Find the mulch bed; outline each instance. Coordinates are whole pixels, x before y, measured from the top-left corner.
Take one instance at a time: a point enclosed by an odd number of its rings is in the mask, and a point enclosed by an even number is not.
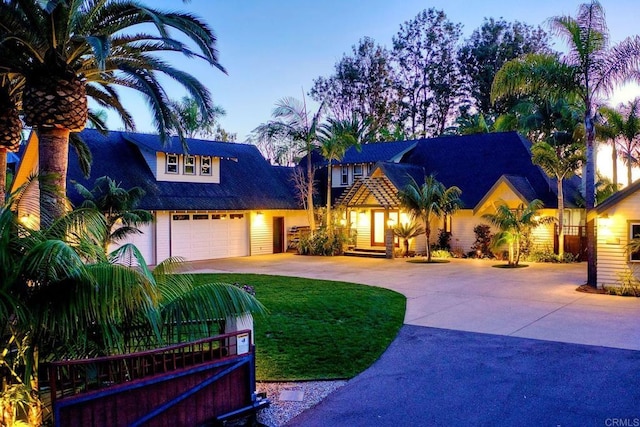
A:
[[[604,289],[599,289],[595,287],[585,284],[583,284],[576,289],[576,291],[585,293],[598,294],[608,294],[608,292]]]

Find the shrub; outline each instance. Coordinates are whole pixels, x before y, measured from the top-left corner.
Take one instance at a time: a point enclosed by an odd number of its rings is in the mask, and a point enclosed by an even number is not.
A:
[[[526,260],[531,262],[552,263],[570,263],[577,262],[577,255],[570,253],[564,253],[562,258],[558,255],[552,252],[547,250],[548,251],[538,251],[532,252],[526,256]]]
[[[492,257],[493,255],[490,249],[492,238],[491,229],[489,225],[484,224],[480,224],[474,227],[474,231],[476,238],[474,243],[471,248],[473,252],[468,255],[480,258],[487,257]]]
[[[631,270],[627,269],[626,270],[617,274],[619,286],[603,287],[607,292],[612,295],[627,296],[631,296],[640,297],[640,281],[636,278]]]
[[[435,258],[440,258],[447,259],[452,257],[452,254],[447,250],[439,249],[435,249],[437,250],[432,251],[432,257]]]
[[[320,229],[311,235],[301,236],[298,246],[298,252],[302,255],[315,255],[328,256],[341,255],[344,249],[344,245],[348,242],[348,237],[345,232],[338,230],[331,234],[327,233],[326,229]]]
[[[450,241],[451,237],[451,233],[446,231],[443,229],[439,229],[439,232],[437,242],[433,249],[450,251],[451,249]]]

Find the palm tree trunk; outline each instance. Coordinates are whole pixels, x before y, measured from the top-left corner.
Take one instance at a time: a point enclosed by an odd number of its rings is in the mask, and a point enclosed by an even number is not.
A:
[[[627,184],[629,187],[632,183],[632,157],[630,154],[628,159],[627,166]]]
[[[586,226],[587,248],[587,284],[591,286],[595,287],[597,283],[596,237],[595,234],[595,218],[596,216],[594,211],[595,203],[595,130],[591,108],[591,103],[588,99],[586,103],[585,119],[586,141],[585,188],[585,201],[587,217]]]
[[[307,148],[307,202],[308,216],[310,228],[312,234],[315,230],[316,226],[315,221],[313,199],[313,186],[312,165],[311,156],[312,154],[310,145]]]
[[[39,144],[38,148],[39,156],[39,173],[48,180],[46,181],[55,188],[55,192],[44,191],[40,190],[40,209],[41,227],[49,226],[56,219],[62,216],[66,210],[67,206],[66,199],[66,181],[68,165],[69,129],[51,128],[43,128],[37,130]]]
[[[564,208],[563,185],[563,179],[559,178],[557,181],[558,205],[558,255],[562,260],[564,253],[564,226],[563,228],[564,220]]]
[[[617,188],[618,182],[618,173],[617,168],[618,158],[617,154],[616,143],[614,139],[612,142],[612,178],[615,188]]]
[[[4,206],[6,195],[5,191],[6,185],[7,161],[7,149],[3,147],[0,147],[0,206]]]
[[[428,217],[425,222],[425,226],[426,246],[427,262],[431,262],[432,258],[431,259],[430,240],[430,233],[431,235],[430,222]]]
[[[327,172],[328,176],[327,181],[327,191],[326,214],[326,221],[327,233],[332,236],[331,219],[331,200],[332,178],[332,163],[330,158],[328,164]]]

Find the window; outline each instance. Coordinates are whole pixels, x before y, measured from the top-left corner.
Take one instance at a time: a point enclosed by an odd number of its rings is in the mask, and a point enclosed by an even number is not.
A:
[[[208,156],[201,157],[200,171],[200,175],[205,175],[209,176],[212,175],[211,162],[211,158],[212,157]]]
[[[373,163],[369,163],[368,165],[367,163],[367,176],[370,176],[373,169],[374,165]]]
[[[174,221],[179,221],[188,220],[190,219],[188,214],[175,214],[177,215],[173,215],[173,217],[172,217]]]
[[[640,221],[635,223],[630,223],[630,229],[629,227],[630,234],[629,238],[630,242],[633,238],[640,239]],[[640,262],[640,250],[633,252],[629,251],[629,262]]]
[[[227,217],[227,215],[225,214],[213,214],[212,217],[213,220],[225,220]]]
[[[341,165],[341,185],[348,185],[348,167],[343,165],[342,167]]]
[[[178,172],[178,156],[175,154],[167,154],[166,159],[166,173],[171,174],[177,174]]]
[[[209,218],[208,214],[194,214],[193,216],[193,220],[205,220],[209,219]]]
[[[230,214],[230,219],[241,219],[245,216],[242,214]]]
[[[355,164],[357,165],[353,165],[353,170],[354,178],[361,177],[363,173],[363,171],[362,164]]]
[[[186,155],[184,158],[184,174],[189,175],[194,175],[195,173],[195,156],[190,155]]]

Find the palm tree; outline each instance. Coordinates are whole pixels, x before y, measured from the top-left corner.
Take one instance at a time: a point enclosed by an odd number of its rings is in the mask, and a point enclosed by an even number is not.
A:
[[[351,119],[338,120],[330,117],[327,122],[322,124],[318,131],[319,150],[322,155],[328,161],[327,170],[328,177],[327,182],[326,223],[327,231],[331,234],[331,202],[332,180],[332,160],[341,161],[349,147],[355,146],[359,152],[361,149],[361,144],[364,143],[368,132],[370,120],[360,121],[356,116],[352,116]]]
[[[324,109],[324,103],[321,104],[316,113],[312,115],[308,112],[305,98],[301,101],[289,96],[278,101],[272,113],[273,120],[262,124],[253,130],[259,139],[290,139],[295,143],[300,144],[300,151],[307,159],[306,177],[307,183],[305,192],[307,213],[312,233],[316,228],[313,197],[314,181],[314,176],[311,156],[318,143],[318,130],[322,113]]]
[[[636,98],[627,105],[621,105],[616,109],[602,107],[600,111],[606,120],[606,135],[612,137],[615,152],[616,150],[616,140],[621,139],[622,143],[618,144],[621,148],[623,160],[627,167],[627,185],[631,185],[632,181],[632,168],[639,162],[634,156],[640,145],[640,98]]]
[[[409,223],[400,223],[396,225],[393,229],[393,234],[403,239],[404,251],[403,256],[408,256],[409,252],[409,240],[422,234],[425,232],[424,228],[417,223],[413,221]]]
[[[94,209],[82,209],[71,211],[52,221],[50,227],[33,229],[20,222],[15,209],[25,191],[24,187],[9,199],[11,203],[0,208],[0,286],[0,322],[8,328],[9,335],[3,335],[0,362],[5,369],[13,367],[5,355],[21,356],[21,370],[11,370],[13,380],[23,384],[33,397],[29,411],[30,425],[41,425],[41,406],[38,400],[38,368],[41,361],[48,361],[55,357],[80,358],[121,352],[142,336],[147,337],[151,345],[163,344],[163,328],[166,323],[180,324],[191,320],[216,319],[252,312],[263,312],[263,307],[251,296],[233,285],[215,284],[195,286],[189,275],[176,274],[177,259],[169,259],[151,271],[137,249],[131,245],[125,245],[110,254],[104,252],[101,238],[108,233],[105,217]]]
[[[507,243],[509,254],[508,265],[515,267],[519,266],[521,241],[526,233],[540,224],[547,223],[554,220],[550,217],[545,217],[537,220],[537,211],[543,207],[542,201],[535,199],[526,206],[522,203],[515,209],[511,209],[507,204],[503,202],[497,206],[495,213],[482,215],[484,218],[499,229],[492,239],[492,247],[497,248]]]
[[[552,31],[567,42],[569,50],[562,58],[552,55],[529,55],[507,62],[496,75],[492,86],[491,97],[493,101],[506,96],[536,94],[543,94],[545,98],[556,98],[567,97],[571,102],[574,98],[580,101],[584,110],[584,122],[586,134],[585,193],[586,208],[588,212],[587,233],[588,283],[594,287],[596,283],[595,236],[595,223],[589,214],[595,205],[595,127],[594,123],[595,103],[598,96],[610,94],[616,85],[631,79],[640,80],[640,36],[630,37],[613,47],[609,47],[609,39],[604,10],[598,1],[593,1],[580,5],[576,17],[566,16],[553,17],[549,21]]]
[[[398,196],[401,206],[410,213],[413,219],[419,219],[423,221],[425,225],[426,248],[427,262],[431,262],[431,251],[430,246],[431,224],[432,220],[451,214],[455,212],[462,207],[462,202],[460,198],[461,191],[457,186],[446,187],[431,174],[425,178],[425,182],[421,185],[412,178],[410,183],[403,189],[398,192]]]
[[[13,77],[7,74],[2,74],[0,77],[0,204],[4,203],[6,195],[7,152],[17,151],[22,140],[22,123],[19,114],[19,97],[24,80],[19,78]]]
[[[99,106],[115,110],[127,128],[133,129],[134,125],[130,115],[123,106],[114,86],[121,86],[140,92],[147,100],[153,114],[155,124],[162,137],[166,138],[168,130],[174,128],[175,118],[170,109],[167,95],[158,79],[158,73],[164,74],[183,85],[190,95],[196,99],[204,115],[211,114],[211,99],[205,87],[192,76],[172,66],[157,57],[155,53],[174,52],[201,59],[223,70],[216,60],[215,36],[204,22],[190,14],[173,12],[162,12],[133,1],[99,0],[84,2],[15,0],[10,2],[0,2],[0,36],[3,51],[0,60],[0,73],[9,73],[22,76],[25,80],[22,96],[25,123],[37,130],[39,142],[39,171],[53,176],[61,194],[66,194],[66,180],[68,156],[69,134],[83,129],[90,115],[87,106],[87,96],[91,97]],[[55,197],[53,217],[61,216],[65,208],[62,197]],[[195,49],[169,34],[169,29],[175,29],[194,44]],[[155,26],[158,35],[141,31],[138,27],[146,24],[145,30]],[[43,206],[49,202],[42,200]]]
[[[176,133],[182,132],[188,138],[194,138],[199,135],[202,137],[212,137],[220,127],[218,123],[219,118],[226,115],[226,111],[219,105],[212,105],[211,111],[209,116],[203,116],[197,101],[191,97],[183,97],[180,102],[171,101],[170,106],[177,118],[177,123],[181,128],[175,129]]]
[[[89,190],[78,182],[74,185],[79,194],[85,199],[80,208],[96,209],[105,216],[107,234],[102,237],[101,245],[106,253],[110,245],[119,241],[131,234],[142,233],[137,227],[153,222],[153,215],[148,211],[136,208],[146,192],[140,187],[134,187],[128,190],[123,188],[110,177],[104,176],[96,179],[93,189]]]

